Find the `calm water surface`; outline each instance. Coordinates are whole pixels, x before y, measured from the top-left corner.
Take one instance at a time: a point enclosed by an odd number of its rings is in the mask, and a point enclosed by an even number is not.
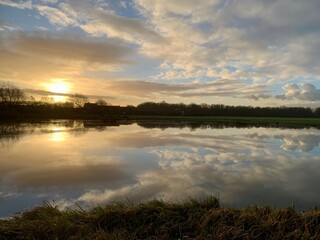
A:
[[[320,204],[320,129],[288,129],[253,127],[238,128],[196,124],[142,123],[130,123],[117,126],[96,126],[93,122],[71,121],[53,121],[45,123],[0,124],[0,217],[6,217],[41,204],[45,200],[52,201],[61,208],[73,207],[77,203],[83,206],[93,206],[112,201],[123,201],[127,198],[137,202],[155,198],[173,201],[194,197],[199,198],[211,195],[219,197],[223,205],[239,207],[255,204],[262,205],[266,204],[279,207],[287,207],[294,203],[297,209],[305,209]]]

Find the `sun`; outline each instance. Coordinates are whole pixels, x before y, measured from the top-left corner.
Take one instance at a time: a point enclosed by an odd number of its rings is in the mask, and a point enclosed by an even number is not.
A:
[[[51,92],[56,93],[67,93],[68,91],[68,86],[63,83],[59,82],[55,83],[54,83],[49,86]]]
[[[53,93],[61,93],[65,94],[69,92],[70,89],[68,84],[62,79],[53,79],[52,82],[47,85],[49,91]]]
[[[63,79],[51,79],[51,82],[47,84],[45,84],[47,90],[53,94],[49,96],[56,102],[60,102],[65,101],[67,100],[67,96],[64,95],[70,92],[70,85]]]

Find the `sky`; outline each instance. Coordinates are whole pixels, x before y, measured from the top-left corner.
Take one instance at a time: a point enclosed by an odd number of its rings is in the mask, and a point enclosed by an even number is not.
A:
[[[146,101],[178,103],[197,103],[263,106],[291,106],[320,107],[320,0],[314,0],[135,0],[28,0],[24,1],[0,0],[0,81],[9,82],[25,90],[27,94],[37,97],[55,94],[65,95],[79,93],[86,95],[92,101],[101,98],[114,105],[136,105]]]

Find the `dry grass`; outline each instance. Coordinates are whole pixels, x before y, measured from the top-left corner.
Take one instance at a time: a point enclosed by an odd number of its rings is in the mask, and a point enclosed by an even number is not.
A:
[[[102,207],[97,207],[89,211],[80,210],[73,210],[61,211],[47,204],[24,213],[12,219],[0,221],[0,240],[23,239],[320,239],[320,210],[316,208],[302,213],[297,213],[293,208],[281,209],[276,209],[268,207],[252,207],[243,209],[221,208],[218,200],[212,196],[202,201],[190,200],[178,203],[169,203],[156,200],[136,205],[125,203],[115,203]]]

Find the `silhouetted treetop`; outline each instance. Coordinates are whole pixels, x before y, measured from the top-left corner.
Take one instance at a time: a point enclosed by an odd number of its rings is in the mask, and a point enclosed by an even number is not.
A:
[[[84,95],[79,93],[74,93],[76,94],[72,94],[69,98],[70,101],[74,103],[75,106],[81,108],[79,107],[83,107],[85,103],[89,102],[89,101],[88,97]]]
[[[143,115],[161,115],[192,116],[228,116],[269,117],[319,117],[320,113],[319,107],[313,112],[311,108],[295,107],[263,107],[241,106],[230,106],[219,104],[197,104],[193,103],[189,104],[177,103],[171,104],[164,102],[157,103],[153,102],[146,102],[139,104],[136,108],[136,113]]]
[[[0,101],[1,103],[14,104],[24,101],[26,98],[26,96],[24,92],[20,89],[16,87],[10,83],[6,82],[0,82]]]

